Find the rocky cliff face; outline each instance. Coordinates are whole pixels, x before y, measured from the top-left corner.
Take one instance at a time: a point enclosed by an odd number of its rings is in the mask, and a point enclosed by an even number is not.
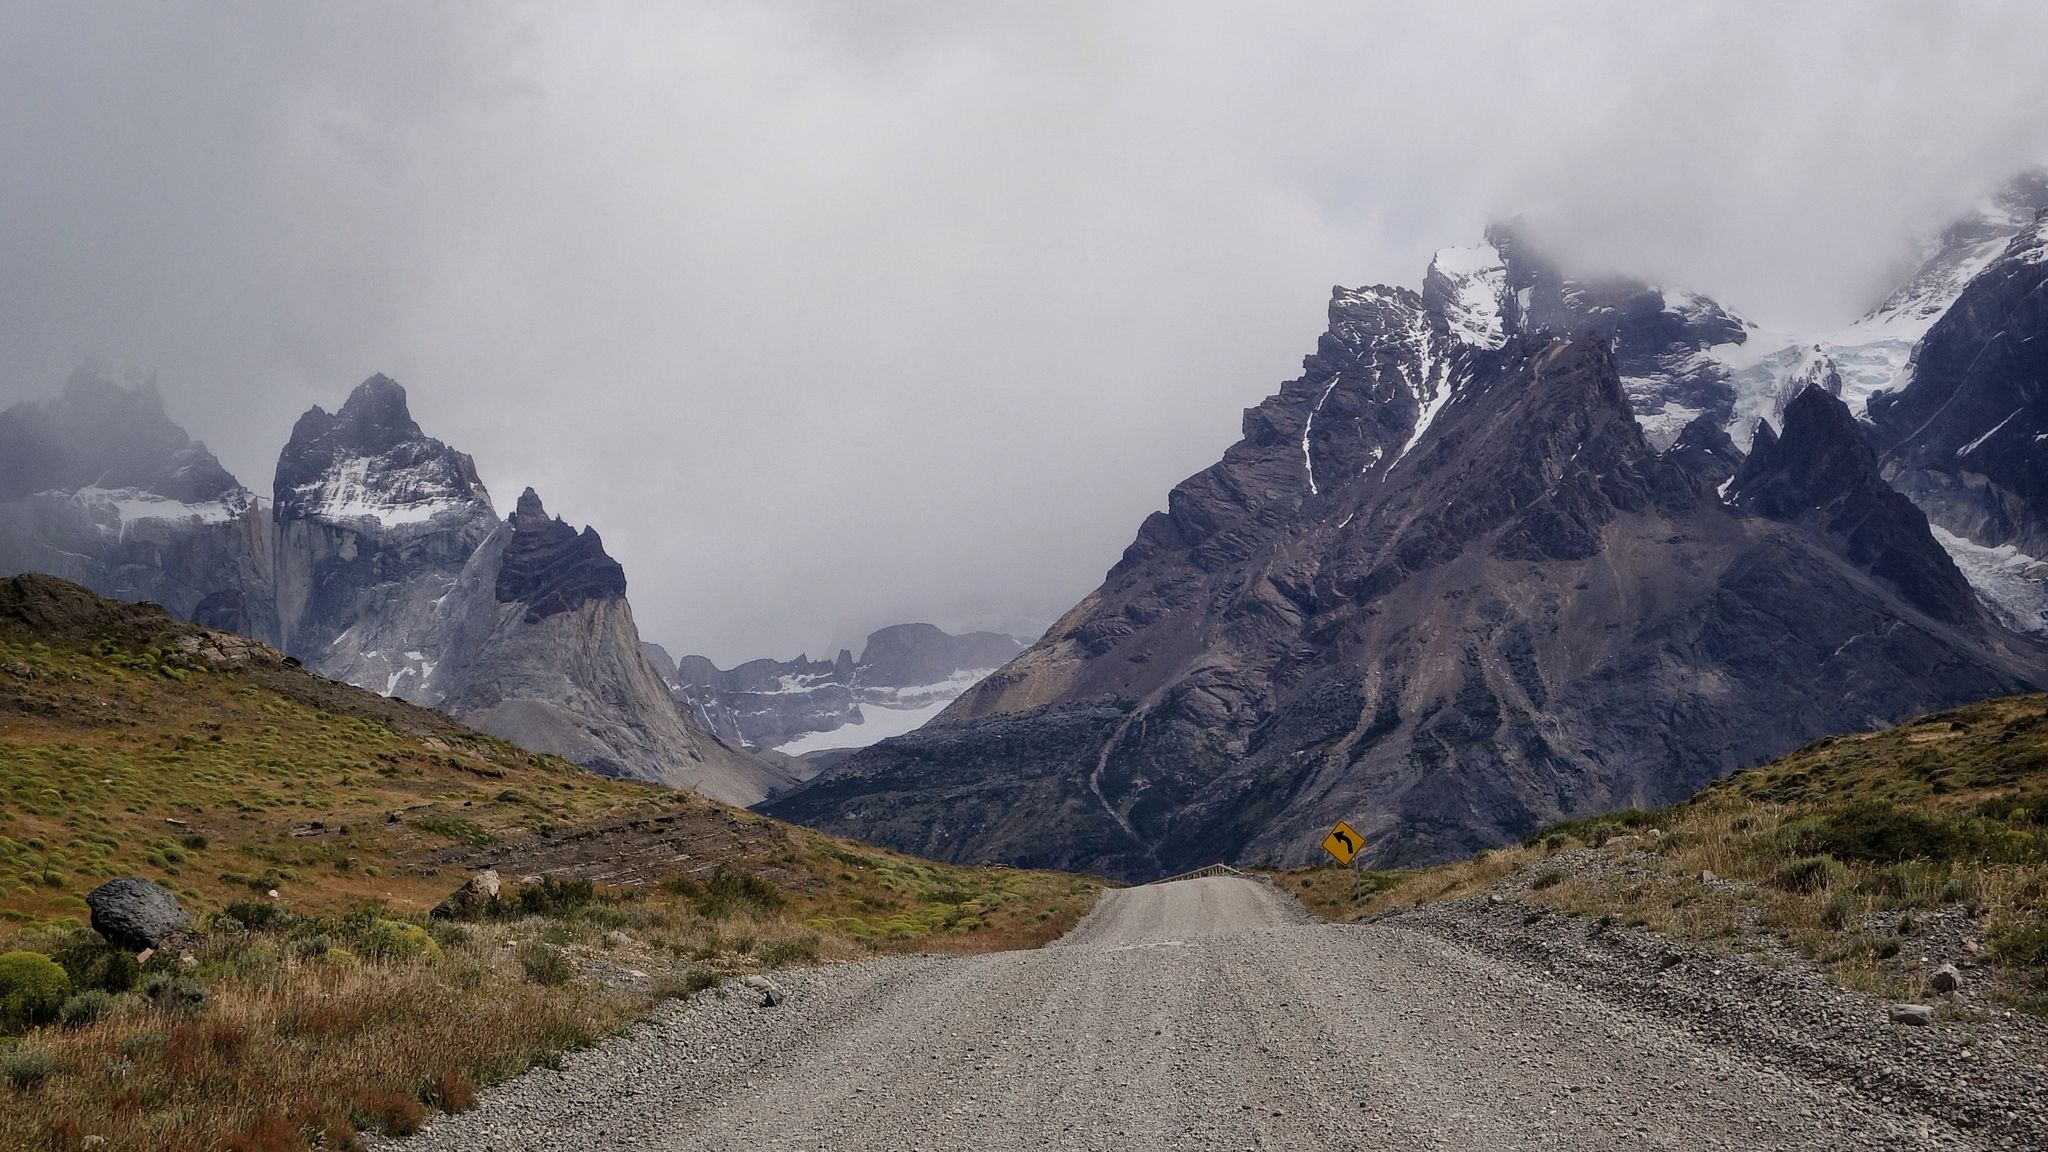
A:
[[[1873,398],[1868,408],[1893,481],[1951,533],[1983,546],[2013,545],[2032,556],[2048,555],[2048,437],[2048,216],[2014,237],[1995,261],[1970,280],[1953,305],[1930,328],[1916,351],[1906,387]]]
[[[269,510],[168,416],[152,388],[126,388],[85,369],[73,376],[60,395],[45,403],[23,403],[0,413],[0,572],[45,571],[121,599],[155,601],[188,618],[205,610],[241,624],[252,635],[275,638],[275,608],[267,594],[273,551]]]
[[[1713,372],[1653,394],[1623,366],[1690,364],[1697,331],[1729,332],[1711,306],[1690,304],[1659,340],[1666,311],[1616,288],[1597,328],[1566,340],[1529,327],[1547,317],[1569,322],[1568,292],[1518,280],[1515,258],[1439,253],[1421,294],[1386,286],[1334,294],[1328,329],[1298,378],[1245,414],[1243,440],[1172,492],[1094,594],[925,729],[853,755],[766,811],[941,858],[1083,868],[1137,879],[1223,860],[1305,862],[1330,821],[1345,817],[1369,835],[1368,859],[1383,866],[1439,860],[1516,838],[1544,820],[1683,796],[1712,778],[1818,737],[2041,682],[2048,657],[1983,614],[1911,505],[1888,492],[1843,405],[1822,387],[1800,391],[1752,461],[1743,461],[1707,391],[1733,387]],[[1663,395],[1697,407],[1661,452],[1641,421],[1646,400]],[[1630,332],[1651,352],[1629,361]]]
[[[685,787],[728,803],[752,804],[795,780],[693,728],[644,654],[628,602],[623,570],[605,551],[597,534],[548,516],[539,497],[530,487],[521,495],[516,511],[464,567],[456,597],[465,604],[446,653],[444,710],[479,729],[536,750],[558,754],[605,774]]]
[[[1024,646],[1013,637],[984,631],[955,636],[927,623],[894,625],[869,634],[859,661],[844,649],[832,661],[813,661],[802,655],[792,661],[755,660],[724,671],[703,656],[685,656],[667,678],[674,693],[702,726],[731,742],[754,748],[777,748],[794,755],[829,748],[857,747],[913,729],[932,717],[974,683],[1018,653]]]
[[[450,595],[470,559],[500,525],[470,457],[425,434],[411,417],[404,388],[380,374],[359,385],[335,414],[316,406],[300,418],[279,460],[274,483],[274,514],[278,537],[277,598],[282,648],[322,674],[434,708],[447,696],[447,685],[437,679],[462,603]]]

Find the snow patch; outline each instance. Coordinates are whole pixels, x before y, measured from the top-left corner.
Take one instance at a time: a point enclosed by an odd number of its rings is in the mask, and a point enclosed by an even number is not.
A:
[[[101,530],[123,535],[130,524],[146,521],[193,522],[209,524],[230,522],[249,508],[247,496],[206,502],[184,502],[136,488],[111,489],[87,486],[72,493],[69,498],[87,509]]]
[[[1418,404],[1418,415],[1410,436],[1397,455],[1389,470],[1398,465],[1420,441],[1450,398],[1452,387],[1448,363],[1440,364],[1434,353],[1432,334],[1424,317],[1416,316],[1411,334],[1416,341],[1418,360],[1418,378],[1410,381],[1411,391]]]
[[[1341,380],[1341,374],[1334,374],[1305,421],[1301,442],[1305,468],[1310,495],[1319,495],[1319,488],[1316,484],[1310,439],[1315,416],[1320,412]]]
[[[1966,445],[1956,451],[1956,457],[1960,458],[1971,453],[1994,436],[2022,412],[2025,408],[2020,408],[2015,410],[1995,426]]]
[[[407,472],[373,471],[377,461],[367,457],[351,457],[338,462],[317,482],[297,488],[309,516],[332,522],[371,520],[388,527],[425,523],[443,512],[469,510],[472,502],[447,492],[443,486]],[[415,497],[398,496],[394,493],[420,490],[428,494]]]
[[[1949,554],[1988,611],[2003,624],[2015,630],[2035,635],[2048,635],[2048,562],[2020,551],[2013,544],[1987,548],[1930,523],[1933,536]]]
[[[877,704],[861,704],[864,723],[846,725],[830,731],[809,733],[776,747],[777,751],[793,756],[829,749],[862,748],[888,738],[907,734],[919,728],[945,710],[952,699],[942,699],[912,708],[890,708]]]
[[[1430,268],[1448,282],[1452,293],[1444,306],[1445,319],[1453,336],[1467,344],[1488,349],[1499,349],[1506,341],[1504,305],[1508,295],[1506,266],[1497,250],[1487,243],[1474,247],[1451,247],[1437,250]]]
[[[1674,443],[1686,425],[1699,416],[1703,410],[1686,406],[1668,399],[1657,412],[1647,414],[1637,413],[1636,418],[1653,448],[1662,453]],[[1628,385],[1628,378],[1624,378],[1624,385]]]

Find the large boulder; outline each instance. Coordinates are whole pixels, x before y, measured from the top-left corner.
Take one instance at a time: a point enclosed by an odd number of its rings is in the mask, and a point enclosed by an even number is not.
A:
[[[501,879],[494,870],[484,870],[471,877],[432,910],[431,916],[438,919],[467,920],[483,916],[497,905],[501,890]]]
[[[91,927],[115,946],[138,952],[155,947],[174,931],[187,923],[187,915],[171,892],[159,884],[139,877],[125,877],[105,882],[86,896],[91,915]]]

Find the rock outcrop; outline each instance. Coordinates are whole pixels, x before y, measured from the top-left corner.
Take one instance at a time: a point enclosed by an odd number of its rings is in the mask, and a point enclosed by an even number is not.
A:
[[[794,778],[693,728],[643,653],[620,566],[605,552],[596,533],[548,516],[538,495],[530,488],[523,493],[513,516],[471,557],[450,596],[462,605],[437,682],[447,686],[439,707],[478,729],[538,751],[555,753],[604,774],[685,787],[729,803],[750,804],[794,783]]]
[[[278,461],[274,485],[279,646],[324,675],[435,708],[450,690],[445,678],[448,647],[464,606],[453,593],[467,564],[501,526],[471,458],[423,432],[411,416],[403,387],[379,374],[359,385],[333,415],[316,406],[301,417]]]
[[[86,897],[92,928],[114,946],[137,952],[153,948],[188,922],[188,917],[172,892],[155,882],[137,877],[125,877],[105,882],[91,891]]]

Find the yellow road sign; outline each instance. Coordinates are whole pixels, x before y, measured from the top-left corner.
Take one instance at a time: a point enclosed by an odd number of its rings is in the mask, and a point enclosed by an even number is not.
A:
[[[1344,821],[1340,820],[1322,842],[1322,846],[1339,864],[1348,866],[1365,846],[1365,838]]]

